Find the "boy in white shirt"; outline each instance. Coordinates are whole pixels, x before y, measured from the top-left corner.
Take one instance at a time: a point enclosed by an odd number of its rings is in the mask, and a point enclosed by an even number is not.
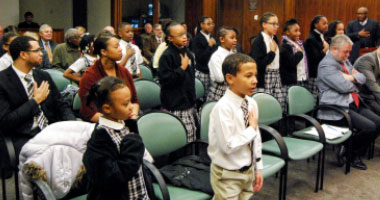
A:
[[[141,74],[139,65],[143,63],[143,58],[141,54],[141,52],[138,46],[134,44],[133,43],[133,37],[134,35],[132,26],[128,23],[124,22],[118,26],[118,34],[121,39],[120,38],[119,44],[122,50],[122,56],[121,60],[116,63],[118,63],[122,66],[127,68],[131,74],[133,78],[137,78],[139,79],[141,78]]]
[[[208,156],[212,159],[211,168],[211,184],[214,191],[214,200],[230,199],[243,200],[251,199],[253,192],[257,192],[262,188],[263,182],[262,170],[263,166],[261,155],[262,145],[261,138],[258,126],[258,108],[256,102],[250,97],[256,89],[257,80],[256,78],[257,70],[255,61],[249,56],[242,54],[233,54],[226,57],[222,65],[222,72],[229,87],[224,95],[215,106],[210,115]]]

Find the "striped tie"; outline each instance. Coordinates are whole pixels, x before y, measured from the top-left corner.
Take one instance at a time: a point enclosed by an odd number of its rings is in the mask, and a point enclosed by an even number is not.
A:
[[[245,127],[248,127],[248,119],[249,115],[248,110],[248,103],[247,99],[244,99],[242,104],[241,107],[242,110],[244,115],[244,119]]]
[[[34,88],[32,76],[30,74],[26,74],[24,78],[24,79],[27,83],[27,91],[28,99],[32,99],[33,97],[33,92]],[[48,121],[46,117],[44,115],[42,111],[40,105],[39,107],[41,112],[40,113],[37,118],[38,126],[42,131],[47,125]],[[33,119],[36,120],[36,118]]]

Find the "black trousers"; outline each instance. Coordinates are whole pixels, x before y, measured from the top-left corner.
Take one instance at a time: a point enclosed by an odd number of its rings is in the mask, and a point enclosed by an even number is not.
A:
[[[376,139],[380,134],[380,116],[375,113],[369,109],[361,105],[360,104],[358,108],[354,103],[350,103],[348,114],[351,118],[352,123],[354,131],[354,135],[352,139],[352,143],[353,153],[354,156],[360,156],[364,154],[372,141]],[[325,123],[338,126],[347,126],[346,120],[344,118],[340,120],[322,120],[322,123]]]

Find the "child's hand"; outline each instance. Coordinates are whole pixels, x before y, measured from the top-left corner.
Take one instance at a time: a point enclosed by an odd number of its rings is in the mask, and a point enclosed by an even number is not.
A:
[[[181,66],[182,70],[186,70],[188,67],[190,63],[190,59],[188,57],[186,53],[185,53],[184,57],[181,53],[180,55],[181,59]]]
[[[255,130],[257,129],[258,119],[257,114],[256,116],[256,112],[254,108],[253,107],[250,113],[249,112],[248,122],[251,127]]]
[[[210,38],[209,41],[209,46],[211,47],[216,44],[216,40],[214,38]]]
[[[255,192],[259,192],[261,189],[263,185],[263,176],[261,170],[258,170],[255,174],[255,181],[253,185],[253,191]]]
[[[126,56],[129,57],[135,54],[137,52],[131,47],[126,46]]]

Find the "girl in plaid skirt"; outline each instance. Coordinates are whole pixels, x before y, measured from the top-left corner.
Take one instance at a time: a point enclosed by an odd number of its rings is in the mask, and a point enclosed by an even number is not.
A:
[[[264,92],[270,94],[276,98],[280,103],[284,111],[286,110],[286,89],[282,85],[279,69],[280,52],[278,46],[279,42],[275,34],[277,33],[279,26],[278,18],[275,14],[271,13],[265,13],[260,20],[260,24],[263,31],[257,35],[252,45],[250,55],[255,60],[257,64],[258,74],[257,76],[258,80],[257,88],[257,92]]]
[[[223,96],[225,92],[228,87],[228,85],[224,78],[222,71],[222,64],[224,60],[227,56],[231,54],[236,53],[237,37],[238,32],[237,29],[230,27],[221,27],[218,32],[220,43],[221,41],[221,46],[219,46],[217,51],[213,53],[209,62],[208,65],[210,72],[211,85],[209,91],[207,95],[207,101],[217,101]]]
[[[212,54],[217,48],[216,41],[211,35],[214,30],[215,25],[211,17],[203,16],[199,21],[197,27],[197,34],[194,38],[192,44],[192,49],[195,55],[195,66],[196,72],[195,76],[201,81],[205,89],[205,95],[207,96],[208,90],[209,92],[210,81],[208,63],[210,59]]]
[[[87,98],[87,103],[94,102],[97,108],[102,114],[88,142],[86,152],[84,153],[83,162],[86,169],[88,181],[88,199],[95,200],[100,199],[139,200],[149,200],[149,198],[143,175],[142,165],[145,154],[150,162],[152,160],[145,148],[141,138],[138,134],[137,124],[135,120],[131,119],[132,115],[131,98],[131,93],[127,85],[117,78],[108,76],[92,86]]]

